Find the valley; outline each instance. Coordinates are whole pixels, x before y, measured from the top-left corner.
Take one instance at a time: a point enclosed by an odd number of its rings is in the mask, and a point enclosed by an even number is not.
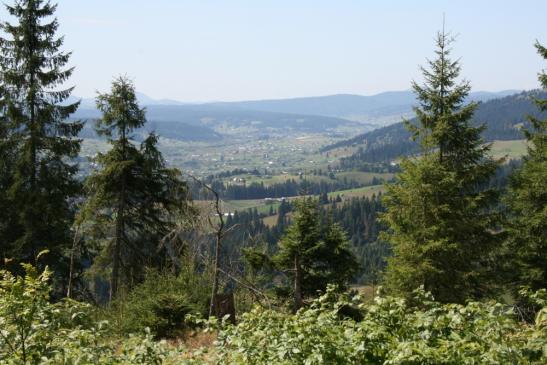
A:
[[[152,131],[160,136],[159,145],[168,165],[181,169],[195,176],[204,177],[212,174],[240,169],[257,170],[266,175],[273,176],[279,181],[300,174],[310,175],[312,171],[331,171],[348,173],[363,167],[350,165],[352,160],[380,163],[389,163],[396,156],[414,151],[408,134],[400,122],[404,117],[412,119],[411,108],[415,100],[411,92],[389,92],[373,96],[343,95],[291,99],[201,104],[159,104],[148,97],[140,95],[145,104],[148,122],[146,128],[136,131],[137,140]],[[496,93],[477,92],[470,95],[469,100],[481,102],[475,120],[488,123],[486,141],[505,140],[518,140],[522,133],[517,129],[526,124],[523,113],[537,114],[528,98],[521,93],[509,90]],[[106,150],[106,142],[93,134],[93,121],[99,115],[92,105],[92,100],[85,98],[82,102],[83,108],[76,113],[75,118],[86,120],[86,125],[80,135],[83,139],[80,163],[85,175],[89,167],[88,159],[98,152]],[[503,155],[505,148],[510,157],[518,157],[525,152],[522,146],[499,142],[494,146],[494,156]],[[347,115],[348,110],[354,115],[366,116],[358,121]],[[364,147],[368,150],[363,158],[357,156]],[[378,122],[378,118],[390,119],[390,123]]]

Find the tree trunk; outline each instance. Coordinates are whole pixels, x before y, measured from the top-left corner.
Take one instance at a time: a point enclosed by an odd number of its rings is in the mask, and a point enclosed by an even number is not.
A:
[[[215,250],[213,268],[213,281],[211,297],[209,312],[210,317],[216,314],[215,311],[216,304],[215,302],[217,295],[219,284],[219,279],[218,275],[219,269],[219,265],[220,243],[220,238],[218,234],[217,235],[215,246]]]
[[[216,304],[215,301],[217,296],[219,284],[219,278],[220,264],[219,260],[221,244],[223,233],[224,221],[220,207],[220,198],[217,192],[211,189],[215,196],[215,208],[220,220],[220,223],[217,230],[216,235],[214,262],[213,282],[209,313],[210,317],[216,314],[215,311]]]
[[[294,305],[293,310],[295,313],[303,306],[302,295],[302,270],[300,262],[300,258],[298,254],[296,254],[294,260],[294,268],[295,272],[294,283]]]
[[[116,221],[116,228],[114,249],[113,256],[113,265],[111,279],[110,302],[116,297],[118,290],[119,277],[120,257],[122,241],[124,226],[123,219],[124,211],[124,199],[122,198],[119,204],[117,216]]]
[[[76,247],[79,241],[79,236],[78,238],[79,230],[79,226],[78,226],[75,231],[71,250],[69,268],[69,276],[68,281],[67,296],[68,298],[72,298],[73,274],[74,276],[74,259]]]
[[[34,68],[30,70],[29,92],[29,104],[30,114],[29,122],[30,136],[29,140],[30,146],[30,192],[32,200],[37,198],[37,187],[36,189],[37,181],[37,147],[36,143],[37,135],[36,131],[37,127],[36,122],[35,108],[36,104],[35,86],[36,82],[35,75],[35,70]],[[27,227],[25,227],[27,235],[30,230],[30,245],[32,261],[36,266],[37,264],[36,259],[38,254],[36,244],[36,234],[33,220],[37,217],[33,214],[30,218],[30,226],[28,226],[29,217],[26,217],[26,221]],[[29,41],[29,54],[31,58],[34,54],[34,45],[31,38]],[[28,21],[31,25],[31,31],[34,35],[34,30],[32,26],[32,21]],[[30,212],[34,213],[34,209],[31,208]]]
[[[116,223],[115,242],[113,256],[113,264],[111,280],[110,295],[110,302],[116,297],[118,290],[119,278],[121,247],[123,243],[123,239],[125,227],[124,223],[125,205],[126,183],[125,179],[126,173],[124,170],[122,177],[120,194],[116,219]],[[122,130],[122,159],[126,161],[125,152],[125,147],[126,139],[125,126]]]
[[[221,319],[227,315],[229,316],[228,320],[233,324],[236,324],[236,316],[233,292],[226,294],[217,294],[215,297],[214,304],[215,306],[214,313],[216,317]]]
[[[220,197],[217,191],[210,186],[193,176],[189,175],[192,179],[214,195],[215,199],[215,209],[216,213],[219,218],[219,224],[216,230],[216,234],[215,249],[213,261],[213,282],[210,301],[209,312],[209,317],[216,315],[215,310],[219,285],[220,263],[220,253],[225,224],[220,204]],[[209,223],[212,227],[213,225],[212,220],[208,217]]]

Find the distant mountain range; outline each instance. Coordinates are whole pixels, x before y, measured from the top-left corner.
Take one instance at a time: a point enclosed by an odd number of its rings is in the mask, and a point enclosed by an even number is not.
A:
[[[245,109],[275,112],[328,116],[380,125],[388,124],[390,120],[399,121],[401,117],[412,112],[412,106],[416,105],[416,98],[411,90],[405,91],[391,91],[369,96],[346,94],[341,94],[325,96],[284,99],[215,103],[214,105],[234,106]],[[469,101],[486,101],[517,93],[520,90],[505,90],[497,92],[486,92],[482,91],[471,93],[469,97]]]
[[[148,129],[152,128],[165,137],[183,140],[216,140],[222,138],[223,131],[240,129],[257,133],[269,133],[298,131],[303,132],[331,132],[341,127],[359,127],[371,130],[398,121],[404,116],[412,116],[412,106],[416,104],[415,95],[410,91],[395,91],[368,96],[342,94],[326,96],[271,100],[200,103],[185,103],[168,99],[156,100],[138,92],[138,101],[147,108]],[[81,105],[74,117],[80,119],[94,119],[100,117],[100,113],[95,109],[94,99],[82,99]],[[470,95],[469,100],[485,101],[516,93],[516,89],[497,92],[475,92]],[[87,127],[86,135],[92,135],[91,125]],[[71,101],[78,99],[72,97]]]
[[[150,105],[146,106],[148,122],[144,129],[149,131],[153,130],[163,137],[181,140],[220,140],[224,134],[242,134],[259,136],[280,135],[287,135],[294,132],[320,133],[333,132],[338,128],[345,127],[363,128],[363,124],[345,119],[325,116],[295,114],[250,110],[208,104],[203,105]],[[80,108],[73,117],[90,121],[100,117],[100,113],[95,109]],[[87,123],[83,132],[87,137],[93,137],[92,123]],[[373,129],[372,125],[367,129]]]

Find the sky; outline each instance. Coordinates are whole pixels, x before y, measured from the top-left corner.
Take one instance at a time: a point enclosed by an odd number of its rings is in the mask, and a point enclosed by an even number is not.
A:
[[[458,37],[452,48],[454,57],[461,58],[463,76],[471,82],[474,91],[496,91],[508,89],[530,89],[538,87],[537,73],[546,66],[533,47],[535,40],[547,45],[547,0],[406,1],[400,0],[191,0],[58,0],[57,17],[60,23],[59,34],[65,36],[64,50],[73,51],[70,64],[76,68],[70,83],[76,85],[75,94],[82,97],[94,97],[97,91],[106,92],[113,78],[125,74],[133,80],[138,91],[157,99],[168,98],[187,102],[244,100],[324,95],[344,93],[370,95],[385,91],[409,89],[412,80],[421,81],[420,67],[433,55],[435,33],[442,28],[444,13],[446,28]],[[6,11],[1,9],[0,20],[8,20]]]

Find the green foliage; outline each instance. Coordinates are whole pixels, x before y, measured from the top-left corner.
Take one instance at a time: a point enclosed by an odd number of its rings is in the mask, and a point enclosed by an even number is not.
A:
[[[99,323],[95,326],[90,316],[91,311],[89,305],[82,304],[69,300],[52,305],[49,300],[50,290],[49,280],[51,276],[51,272],[47,268],[40,274],[32,265],[22,264],[26,273],[24,277],[13,275],[7,271],[0,271],[0,364],[50,364],[69,363],[68,358],[78,359],[84,363],[99,363],[92,360],[99,357],[107,348],[98,344],[98,339],[105,333],[105,323]]]
[[[2,115],[0,122],[0,195],[0,237],[3,256],[13,258],[20,262],[34,262],[38,253],[44,249],[50,250],[52,254],[42,260],[59,270],[67,270],[63,252],[70,240],[70,229],[73,212],[69,200],[79,194],[80,186],[75,176],[79,167],[72,161],[79,155],[80,141],[77,137],[83,123],[66,119],[78,109],[79,102],[66,104],[73,88],[62,89],[62,85],[70,78],[74,68],[65,68],[71,55],[60,50],[64,37],[57,37],[58,23],[53,17],[57,6],[42,0],[15,1],[12,5],[6,5],[7,12],[16,19],[14,23],[1,22],[2,36],[0,40],[0,74],[2,97],[0,104]]]
[[[257,308],[241,316],[237,326],[226,326],[219,333],[218,347],[219,363],[226,364],[482,364],[514,364],[518,363],[541,364],[547,361],[547,324],[542,316],[535,324],[529,326],[516,322],[511,309],[494,302],[483,303],[471,302],[466,305],[437,303],[421,289],[413,293],[413,302],[420,304],[418,308],[409,306],[405,300],[393,297],[379,296],[373,304],[366,304],[358,297],[337,296],[334,287],[330,287],[325,294],[310,305],[293,315]],[[342,315],[343,309],[349,306],[361,312],[362,316],[359,322]]]
[[[455,84],[461,70],[458,62],[449,60],[449,39],[447,34],[439,33],[437,40],[437,59],[429,62],[431,70],[424,70],[425,86],[413,85],[421,106],[415,110],[420,122],[419,126],[408,125],[409,129],[421,143],[423,155],[418,158],[403,160],[397,182],[388,186],[384,201],[387,211],[382,217],[389,230],[380,237],[393,246],[393,256],[389,259],[386,277],[386,286],[398,295],[408,296],[414,289],[422,285],[440,301],[462,303],[469,298],[477,298],[488,294],[491,289],[489,262],[492,250],[498,241],[496,215],[492,210],[497,198],[496,191],[479,189],[481,184],[487,184],[499,164],[488,157],[488,146],[484,146],[480,135],[482,128],[472,127],[469,122],[477,104],[463,104],[470,89],[468,82]]]
[[[131,365],[136,364],[166,364],[203,363],[197,358],[191,359],[192,355],[182,348],[155,341],[148,330],[143,331],[143,336],[130,335],[127,340],[117,341],[111,338],[112,330],[106,321],[95,322],[90,306],[69,300],[54,304],[49,301],[50,287],[48,282],[52,273],[47,269],[40,274],[33,266],[24,264],[26,275],[22,277],[13,275],[6,271],[0,271],[0,364],[12,365],[43,364],[102,364],[106,365],[117,364]]]
[[[517,322],[512,308],[493,302],[470,302],[465,305],[439,303],[421,289],[413,293],[412,307],[404,299],[379,295],[372,304],[364,302],[359,296],[350,297],[333,286],[328,287],[325,294],[293,315],[258,307],[242,315],[237,326],[214,319],[208,323],[211,330],[218,331],[216,351],[208,355],[201,350],[193,352],[162,342],[154,341],[150,331],[144,330],[144,336],[130,335],[126,340],[112,340],[112,330],[106,321],[94,321],[89,306],[70,301],[54,304],[49,303],[49,270],[39,273],[31,266],[25,264],[26,277],[16,277],[5,271],[0,272],[0,364],[20,365],[31,364],[201,364],[211,360],[221,364],[480,364],[486,363],[505,364],[543,364],[547,359],[547,292],[543,290],[524,295],[541,307],[533,324]]]
[[[209,288],[211,284],[207,276],[189,272],[182,272],[177,276],[170,274],[160,273],[156,271],[149,271],[144,281],[131,290],[127,296],[120,296],[111,306],[106,315],[117,327],[121,335],[133,333],[142,333],[147,326],[156,338],[168,338],[182,336],[187,329],[185,321],[186,315],[191,313],[203,315],[207,313],[209,298],[209,291],[202,288]]]
[[[40,358],[40,354],[51,351],[52,343],[55,337],[54,333],[55,325],[52,320],[56,314],[53,307],[49,305],[49,287],[47,282],[52,274],[47,270],[40,274],[30,265],[24,265],[26,272],[26,277],[16,277],[6,271],[1,271],[0,292],[0,348],[5,357],[15,359],[21,363],[36,363]]]
[[[512,277],[515,287],[526,285],[535,290],[542,288],[547,288],[547,230],[545,226],[547,221],[547,119],[530,118],[533,129],[524,131],[528,141],[528,154],[524,158],[522,167],[511,177],[507,200],[510,215],[508,227],[509,235],[509,252],[513,266],[510,271],[517,274]],[[536,99],[536,104],[541,111],[547,111],[547,99]],[[547,90],[547,75],[544,70],[539,76],[542,88]],[[537,42],[536,47],[543,58],[547,60],[547,49]]]

